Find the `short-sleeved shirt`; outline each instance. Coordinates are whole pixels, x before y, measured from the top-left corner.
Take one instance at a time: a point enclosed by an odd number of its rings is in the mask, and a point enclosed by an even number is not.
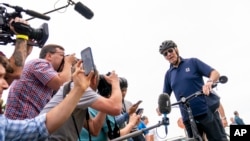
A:
[[[239,125],[245,125],[244,121],[238,116],[237,117],[236,115],[234,119],[236,124]]]
[[[44,141],[49,135],[48,131],[46,127],[45,120],[46,122],[46,114],[43,114],[32,119],[20,120],[13,120],[7,119],[4,115],[0,115],[0,140],[3,141],[7,140],[16,141]]]
[[[83,122],[86,117],[86,109],[91,106],[92,103],[96,101],[99,97],[100,95],[98,94],[93,90],[89,87],[85,92],[82,97],[79,101],[76,108],[75,109],[72,114],[74,116],[77,127],[78,132],[80,133],[83,126]],[[72,117],[70,117],[61,127],[52,134],[50,135],[48,140],[53,140],[53,141],[57,140],[59,141],[63,140],[72,141],[76,141],[78,138],[77,132],[75,127],[74,124]],[[64,99],[63,94],[63,88],[66,83],[64,85],[60,87],[60,88],[50,101],[49,101],[43,109],[40,114],[46,113],[48,112],[57,105]],[[71,83],[71,88],[73,87],[73,83]]]
[[[170,96],[173,90],[174,93],[177,101],[179,101],[182,97],[186,97],[198,91],[201,91],[204,84],[203,76],[204,77],[209,77],[210,73],[212,72],[213,68],[196,58],[192,58],[186,59],[181,58],[181,62],[177,68],[170,65],[170,67],[167,71],[165,75],[164,85],[163,92],[169,94]],[[206,113],[208,109],[204,96],[200,96],[192,99],[189,103],[192,110],[193,115],[196,116],[201,115]],[[180,108],[182,116],[184,121],[188,120],[188,116],[187,111],[182,104],[180,104]]]
[[[139,130],[147,128],[144,122],[141,120],[138,126],[138,128]],[[142,132],[144,133],[142,134],[146,135],[150,132],[147,130],[146,130]]]
[[[10,88],[8,96],[6,105],[5,116],[10,119],[23,119],[32,118],[36,117],[51,98],[53,93],[53,89],[52,89],[47,86],[46,86],[49,81],[58,74],[54,69],[51,63],[44,59],[36,59],[28,62],[25,65],[22,73],[20,79],[13,81],[13,82]]]

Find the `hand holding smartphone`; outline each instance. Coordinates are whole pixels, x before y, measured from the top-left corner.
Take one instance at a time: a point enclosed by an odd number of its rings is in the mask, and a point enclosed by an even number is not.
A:
[[[142,114],[144,110],[143,108],[139,108],[138,110],[137,108],[136,114],[138,115],[142,115]]]
[[[138,106],[141,102],[142,104],[142,100],[138,100],[140,101],[136,101],[138,102],[133,105],[134,106]]]
[[[85,75],[88,75],[91,71],[95,69],[94,61],[93,59],[92,52],[90,47],[88,47],[84,49],[81,51],[81,58],[83,62],[83,68],[85,72]]]

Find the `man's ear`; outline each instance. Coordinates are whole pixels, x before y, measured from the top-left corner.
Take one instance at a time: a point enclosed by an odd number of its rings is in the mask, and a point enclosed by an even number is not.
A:
[[[51,58],[53,54],[49,52],[48,52],[45,57],[44,59],[49,60],[51,60]]]
[[[179,53],[178,48],[174,47],[176,48],[174,48],[177,55],[179,56]]]
[[[93,75],[90,81],[90,87],[93,89],[97,90],[98,81],[98,77],[95,75]]]

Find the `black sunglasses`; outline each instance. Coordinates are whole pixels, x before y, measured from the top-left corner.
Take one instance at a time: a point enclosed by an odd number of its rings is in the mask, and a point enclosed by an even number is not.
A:
[[[164,51],[163,55],[166,56],[169,54],[167,53],[171,53],[175,50],[172,48],[168,49],[165,53]]]

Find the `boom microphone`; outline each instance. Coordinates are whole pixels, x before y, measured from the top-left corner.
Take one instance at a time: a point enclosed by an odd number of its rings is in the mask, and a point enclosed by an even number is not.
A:
[[[10,7],[14,9],[18,12],[24,12],[29,15],[35,17],[46,20],[50,20],[50,17],[37,12],[32,10],[27,10],[29,9],[26,10],[19,6],[13,6],[6,3],[3,3],[3,5]]]
[[[27,10],[29,9],[25,10],[25,12],[31,16],[35,17],[46,20],[50,20],[50,17],[48,16],[46,16],[42,14],[32,10]]]
[[[165,114],[169,114],[171,111],[171,104],[169,95],[166,93],[164,93],[160,95],[158,101],[158,105],[160,113]]]
[[[80,2],[77,2],[75,5],[74,9],[78,12],[83,16],[88,19],[91,19],[94,15],[94,13],[87,7]]]

